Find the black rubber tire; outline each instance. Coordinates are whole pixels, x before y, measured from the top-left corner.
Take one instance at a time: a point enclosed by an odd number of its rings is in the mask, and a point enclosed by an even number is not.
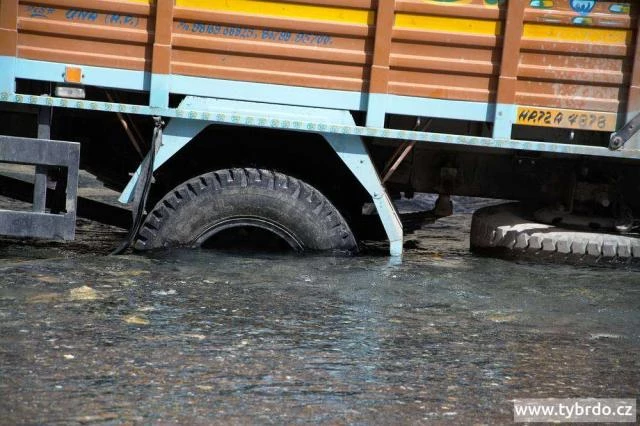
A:
[[[640,238],[630,235],[623,235],[571,230],[534,222],[527,219],[526,210],[518,203],[509,203],[479,209],[473,214],[470,241],[471,249],[477,252],[500,252],[523,257],[539,256],[545,259],[556,260],[588,259],[592,260],[603,259],[625,259],[640,258]]]
[[[286,241],[297,251],[320,251],[333,250],[353,253],[357,251],[357,243],[347,223],[337,209],[315,188],[299,180],[280,173],[250,168],[221,170],[204,174],[178,186],[159,201],[147,217],[140,231],[134,249],[145,250],[181,246],[199,246],[216,233],[232,227],[254,226],[274,232]]]

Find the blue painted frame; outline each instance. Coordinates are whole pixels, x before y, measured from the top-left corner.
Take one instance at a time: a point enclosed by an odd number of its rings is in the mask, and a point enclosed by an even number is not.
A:
[[[196,109],[164,108],[117,103],[74,100],[53,97],[2,93],[0,95],[0,102],[4,102],[86,110],[92,110],[154,116],[158,115],[169,118],[183,118],[206,121],[212,124],[223,124],[282,129],[301,132],[344,134],[365,137],[380,138],[450,145],[478,147],[499,150],[518,150],[570,155],[578,155],[624,159],[640,160],[640,150],[627,149],[612,151],[604,147],[573,145],[502,138],[492,138],[413,131],[340,124],[303,118],[299,120],[281,120],[273,118],[270,114],[272,103],[264,113],[237,114],[226,111],[213,112],[209,110]]]
[[[317,132],[323,136],[371,196],[389,240],[390,244],[390,252],[392,256],[401,256],[403,239],[402,224],[391,200],[386,192],[373,163],[360,136],[330,132]],[[208,111],[212,117],[224,114],[234,114],[238,116],[260,115],[269,116],[272,124],[276,121],[284,123],[303,116],[315,121],[344,126],[356,126],[349,111],[292,106],[196,97],[187,96],[182,102],[179,109]],[[163,132],[162,142],[154,160],[154,172],[185,146],[213,121],[208,121],[177,117],[170,120]],[[122,203],[132,202],[141,172],[140,166],[119,198]]]

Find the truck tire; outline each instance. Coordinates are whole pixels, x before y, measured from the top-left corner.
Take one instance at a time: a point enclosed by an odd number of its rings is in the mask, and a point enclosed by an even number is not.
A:
[[[535,256],[550,260],[607,260],[640,258],[640,238],[634,236],[562,229],[552,225],[538,223],[528,220],[524,208],[518,203],[510,203],[478,209],[473,215],[470,240],[471,250],[478,252],[501,252],[512,256],[530,258]]]
[[[258,228],[269,231],[284,240],[296,251],[323,251],[330,250],[353,253],[357,251],[357,243],[347,223],[335,207],[315,188],[295,178],[283,174],[265,170],[247,168],[222,170],[207,173],[181,184],[160,200],[145,220],[134,247],[138,250],[148,250],[169,247],[183,246],[200,247],[215,234],[234,228]]]

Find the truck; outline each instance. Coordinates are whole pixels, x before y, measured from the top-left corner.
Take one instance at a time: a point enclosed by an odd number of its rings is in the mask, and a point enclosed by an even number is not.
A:
[[[294,250],[357,251],[361,240],[377,233],[388,240],[391,256],[402,255],[404,227],[394,201],[418,193],[439,194],[433,217],[451,213],[450,195],[516,200],[520,203],[482,209],[473,216],[471,248],[617,258],[640,257],[638,222],[640,215],[640,80],[639,3],[595,0],[78,0],[0,0],[0,162],[34,165],[33,211],[0,211],[0,234],[24,237],[73,239],[79,168],[87,170],[121,193],[120,202],[132,204],[133,216],[128,244],[141,251],[176,246],[209,246],[234,234],[257,240],[267,236]],[[12,183],[4,183],[0,192],[12,193]]]

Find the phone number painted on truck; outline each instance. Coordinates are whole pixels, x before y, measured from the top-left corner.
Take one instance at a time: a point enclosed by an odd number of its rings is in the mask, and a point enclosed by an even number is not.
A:
[[[574,110],[541,108],[539,107],[519,106],[517,110],[517,117],[516,124],[529,126],[552,127],[584,130],[603,131],[615,131],[617,127],[618,114],[612,113]]]
[[[333,41],[332,37],[324,34],[315,34],[299,33],[266,29],[257,29],[242,27],[231,27],[227,26],[201,23],[190,23],[181,21],[176,24],[176,31],[195,33],[212,36],[220,35],[226,37],[267,41],[298,44],[324,46],[331,45]]]

